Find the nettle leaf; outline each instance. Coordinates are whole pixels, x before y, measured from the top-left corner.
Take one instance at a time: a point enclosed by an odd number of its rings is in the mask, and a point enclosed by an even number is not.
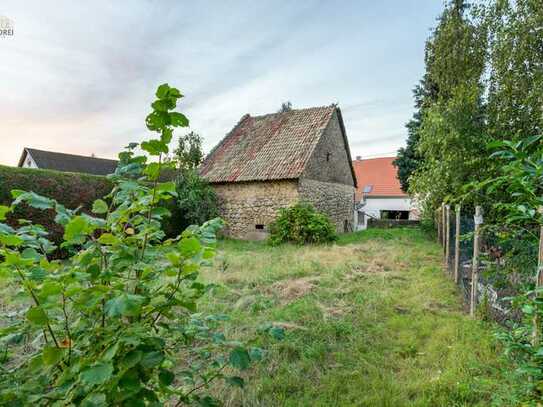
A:
[[[144,297],[139,295],[131,294],[123,294],[119,296],[114,298],[113,298],[106,302],[106,311],[108,315],[113,317],[118,316],[135,316],[139,315],[142,306],[144,302]]]
[[[113,365],[110,363],[99,363],[86,369],[80,373],[80,377],[83,382],[89,385],[98,385],[104,383],[110,379],[111,379],[113,371]]]
[[[64,355],[64,351],[63,349],[51,346],[46,346],[43,350],[42,355],[43,363],[46,365],[55,365],[61,361]]]
[[[250,364],[250,358],[249,354],[245,348],[238,347],[230,352],[229,359],[230,365],[238,369],[243,370],[248,368]]]
[[[95,200],[92,207],[92,212],[98,214],[102,214],[107,213],[108,209],[108,205],[107,204],[104,200],[100,199]]]
[[[44,310],[40,307],[34,306],[36,307],[32,307],[26,312],[26,317],[31,324],[38,326],[46,326],[48,321],[47,315]]]

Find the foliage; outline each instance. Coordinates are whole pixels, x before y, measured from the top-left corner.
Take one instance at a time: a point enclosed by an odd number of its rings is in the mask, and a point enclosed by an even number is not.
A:
[[[287,112],[292,110],[292,104],[290,101],[286,101],[281,104],[281,107],[278,112],[279,113]]]
[[[195,171],[201,163],[203,159],[202,142],[202,137],[197,133],[192,131],[178,138],[178,145],[174,152],[174,161],[180,173],[184,173],[186,171]]]
[[[269,240],[272,245],[277,245],[282,243],[291,242],[296,244],[317,243],[324,243],[331,242],[337,239],[335,228],[329,218],[324,214],[317,212],[314,207],[307,203],[298,203],[290,207],[280,209],[278,218],[270,225],[270,235]]]
[[[211,185],[194,170],[188,170],[178,177],[176,184],[176,189],[177,195],[176,204],[177,220],[176,225],[182,230],[191,225],[196,224],[201,224],[218,216],[218,203],[216,194]]]
[[[0,220],[24,204],[39,210],[54,210],[56,220],[64,229],[62,247],[71,248],[73,254],[65,261],[53,261],[47,256],[54,248],[45,227],[24,221],[16,228],[0,222],[0,278],[19,288],[16,294],[28,304],[0,329],[0,344],[6,356],[0,364],[0,405],[76,405],[87,406],[128,405],[132,406],[198,403],[202,405],[214,405],[208,389],[213,380],[221,378],[234,385],[243,385],[243,379],[228,372],[246,369],[251,361],[260,358],[261,352],[257,349],[250,351],[239,342],[230,342],[216,329],[223,316],[195,314],[197,301],[211,287],[198,281],[199,269],[214,256],[215,234],[222,226],[222,221],[217,219],[189,228],[176,238],[165,240],[160,221],[169,214],[160,204],[176,196],[175,184],[158,182],[174,127],[188,126],[187,117],[174,111],[181,93],[165,84],[158,87],[152,111],[146,118],[147,129],[158,133],[158,137],[143,142],[138,146],[148,155],[135,155],[136,143],[132,143],[119,155],[121,164],[109,178],[115,187],[109,194],[92,205],[93,216],[76,209],[68,209],[53,199],[31,192],[12,190],[14,201],[8,206],[0,206]],[[9,348],[22,341],[27,342],[27,352],[10,358]]]
[[[476,177],[484,177],[486,168],[485,141],[482,137],[484,126],[484,120],[482,75],[484,71],[486,50],[486,25],[477,20],[478,8],[467,14],[465,2],[455,0],[446,7],[432,36],[427,42],[426,59],[427,80],[431,82],[433,93],[426,98],[420,124],[418,128],[418,152],[424,159],[410,179],[410,190],[418,196],[426,214],[430,214],[448,197],[458,195],[464,184]]]
[[[108,194],[113,188],[112,182],[104,177],[85,174],[61,172],[48,170],[0,166],[0,204],[9,206],[11,199],[11,190],[18,189],[29,191],[52,198],[68,209],[75,209],[81,206],[81,212],[89,213],[95,200]],[[6,222],[13,227],[18,226],[18,219],[25,219],[41,225],[49,232],[48,238],[57,245],[62,242],[63,228],[54,221],[55,213],[53,209],[35,209],[23,203],[9,213]]]

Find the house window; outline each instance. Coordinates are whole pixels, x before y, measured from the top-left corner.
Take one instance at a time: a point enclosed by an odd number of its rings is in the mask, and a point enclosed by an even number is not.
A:
[[[256,230],[264,230],[264,225],[260,224],[256,224],[255,227]]]
[[[328,162],[330,161],[331,153],[332,152],[327,152],[326,157],[326,161]]]

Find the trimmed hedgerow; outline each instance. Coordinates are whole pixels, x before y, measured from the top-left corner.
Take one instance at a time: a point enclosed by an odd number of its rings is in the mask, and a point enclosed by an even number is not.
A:
[[[273,245],[289,242],[297,244],[318,243],[324,243],[331,242],[337,239],[336,231],[334,226],[327,215],[317,212],[313,206],[307,203],[298,203],[287,208],[283,208],[279,210],[279,215],[275,221],[270,226],[270,232],[269,243]]]
[[[0,166],[0,205],[8,205],[12,202],[11,190],[22,190],[29,191],[52,198],[69,209],[81,207],[83,212],[90,212],[93,202],[111,192],[113,185],[106,177],[76,173],[61,172],[48,170]],[[25,205],[17,207],[9,216],[7,221],[13,226],[18,225],[18,219],[25,219],[45,227],[49,232],[49,239],[55,243],[62,243],[63,228],[54,221],[55,211],[51,209],[47,210],[38,210]]]

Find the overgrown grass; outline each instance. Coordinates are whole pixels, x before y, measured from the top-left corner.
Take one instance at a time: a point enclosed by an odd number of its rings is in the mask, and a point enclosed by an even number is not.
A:
[[[460,298],[453,284],[442,270],[440,248],[415,229],[371,230],[341,236],[337,244],[299,247],[291,245],[271,247],[261,242],[222,241],[215,268],[206,270],[203,277],[220,285],[207,298],[203,308],[208,311],[227,313],[232,319],[226,326],[228,337],[252,337],[259,326],[270,322],[286,329],[285,340],[269,344],[266,360],[247,374],[248,384],[244,392],[225,389],[220,395],[226,406],[463,406],[514,405],[508,393],[509,384],[499,348],[493,337],[494,326],[470,318],[464,314]]]

